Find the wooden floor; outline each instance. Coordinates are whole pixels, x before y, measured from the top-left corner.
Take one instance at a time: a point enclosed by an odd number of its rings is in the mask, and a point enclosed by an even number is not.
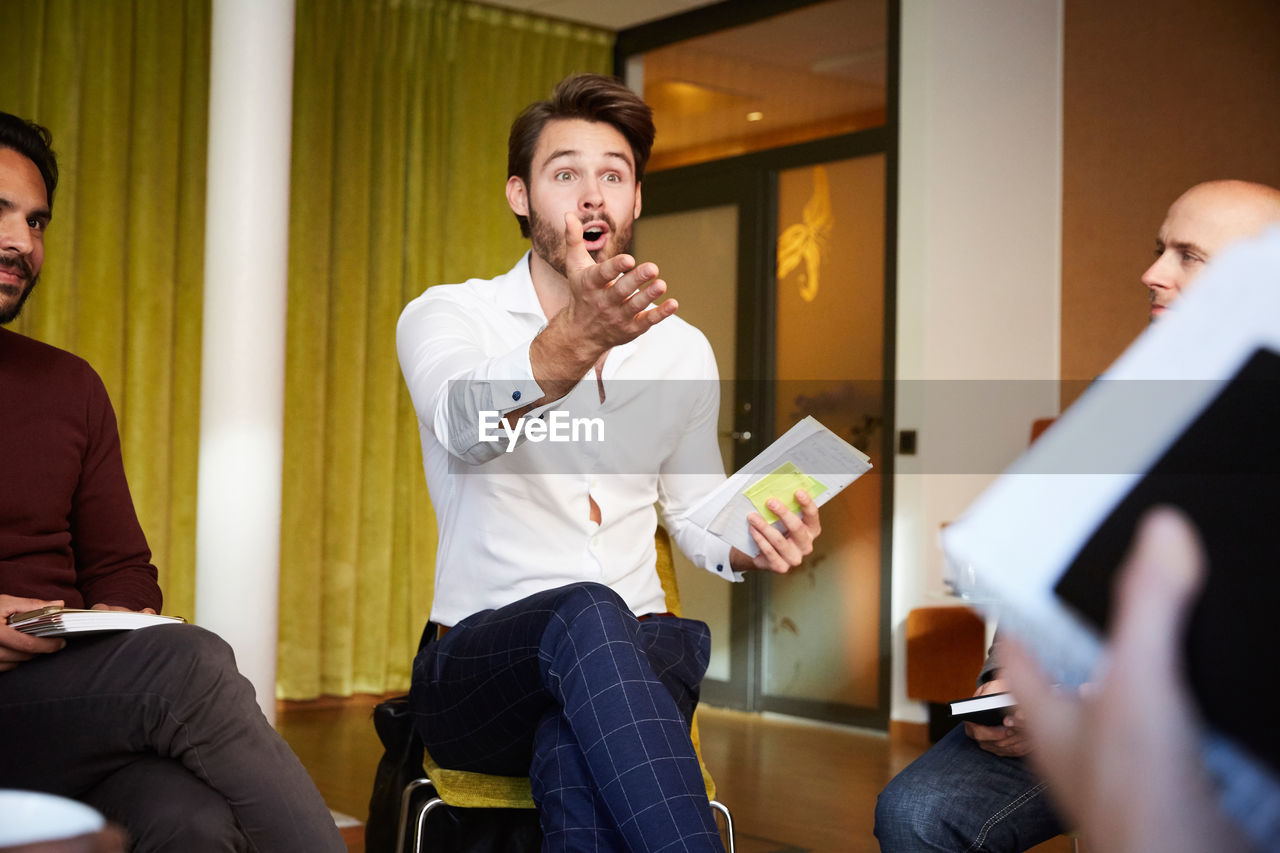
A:
[[[870,732],[703,707],[699,713],[704,758],[719,786],[718,798],[732,809],[737,831],[738,853],[873,853],[879,849],[872,833],[875,796],[893,775],[920,753],[922,747]],[[369,719],[375,698],[359,697],[350,700],[289,703],[278,712],[277,727],[307,767],[331,809],[362,819],[366,816],[374,772],[382,751]],[[1070,853],[1070,840],[1061,837],[1036,848],[1037,853]],[[350,849],[363,849],[357,841]]]

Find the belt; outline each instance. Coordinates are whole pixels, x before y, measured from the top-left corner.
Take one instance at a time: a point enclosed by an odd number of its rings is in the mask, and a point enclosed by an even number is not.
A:
[[[675,617],[675,614],[667,611],[656,613],[647,613],[637,617],[638,621],[643,621],[655,616],[670,617]],[[442,639],[449,630],[451,626],[438,625],[436,640]]]
[[[652,617],[671,617],[676,618],[674,613],[667,611],[654,613],[647,613],[636,618],[640,621],[644,621]]]

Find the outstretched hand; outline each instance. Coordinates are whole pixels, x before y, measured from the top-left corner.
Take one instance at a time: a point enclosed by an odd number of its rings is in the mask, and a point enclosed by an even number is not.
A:
[[[761,553],[752,558],[736,548],[731,551],[730,562],[734,571],[761,570],[784,573],[800,565],[804,558],[813,551],[813,542],[822,533],[818,505],[805,490],[797,490],[794,496],[801,509],[799,516],[776,498],[770,498],[765,504],[783,523],[787,533],[782,533],[758,513],[748,514],[749,531]]]
[[[656,264],[646,263],[638,265],[631,255],[619,254],[600,262],[594,261],[585,245],[582,223],[571,213],[565,213],[565,273],[569,293],[569,302],[552,317],[546,328],[535,337],[530,347],[530,359],[535,379],[544,392],[544,397],[507,417],[519,417],[535,406],[560,398],[569,392],[594,365],[598,365],[611,348],[629,342],[677,311],[678,303],[672,298],[650,309],[649,304],[667,291]]]
[[[586,249],[582,224],[573,213],[565,213],[566,271],[571,297],[566,320],[581,334],[604,350],[629,342],[678,310],[678,303],[673,298],[651,308],[647,306],[666,292],[668,286],[659,276],[659,268],[653,263],[638,264],[630,254],[619,254],[597,263]]]

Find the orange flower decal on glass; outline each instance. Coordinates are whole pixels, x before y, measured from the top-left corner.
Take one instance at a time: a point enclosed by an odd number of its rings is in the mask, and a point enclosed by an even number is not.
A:
[[[815,166],[813,172],[813,194],[803,209],[802,222],[788,226],[778,239],[777,260],[777,279],[782,280],[804,261],[805,268],[800,277],[800,297],[806,301],[812,301],[817,297],[821,259],[826,249],[826,243],[834,225],[831,208],[828,177],[824,166]]]

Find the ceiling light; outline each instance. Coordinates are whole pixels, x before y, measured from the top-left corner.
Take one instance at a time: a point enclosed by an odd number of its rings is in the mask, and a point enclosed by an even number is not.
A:
[[[764,118],[764,114],[759,111],[753,111],[746,114],[746,121],[753,122],[759,121]]]

